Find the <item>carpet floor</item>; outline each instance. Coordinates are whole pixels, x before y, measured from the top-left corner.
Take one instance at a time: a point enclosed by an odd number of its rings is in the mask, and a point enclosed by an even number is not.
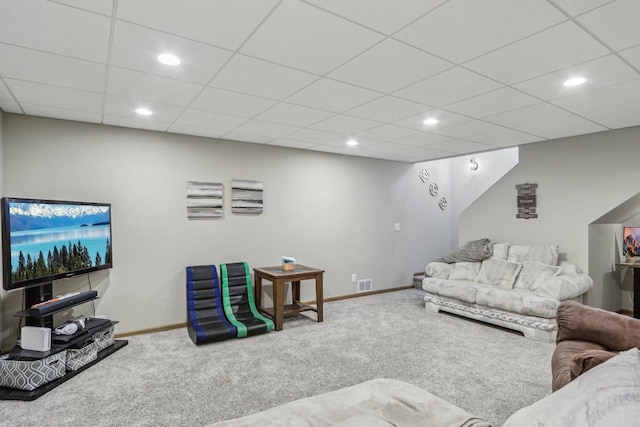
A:
[[[197,426],[253,413],[294,400],[352,385],[374,378],[393,378],[416,385],[499,426],[515,411],[551,393],[550,360],[554,345],[532,341],[513,333],[450,315],[431,313],[424,309],[421,290],[409,289],[325,304],[324,323],[315,323],[315,312],[285,320],[284,330],[264,335],[198,346],[193,345],[185,328],[131,337],[127,346],[33,402],[0,401],[0,426]]]

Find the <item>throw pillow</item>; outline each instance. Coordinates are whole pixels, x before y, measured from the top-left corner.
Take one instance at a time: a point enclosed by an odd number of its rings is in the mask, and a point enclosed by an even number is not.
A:
[[[561,269],[560,267],[549,265],[534,261],[524,261],[522,269],[514,285],[515,288],[524,289],[532,291],[536,291],[542,282],[551,277],[559,274]]]
[[[507,242],[505,243],[499,243],[493,244],[493,252],[492,257],[495,258],[503,260],[507,260],[509,247],[509,243]]]
[[[561,261],[559,265],[561,269],[560,273],[558,274],[580,274],[583,272],[582,271],[579,266],[571,262],[567,261]]]
[[[452,264],[451,263],[452,268],[449,280],[459,280],[476,281],[480,268],[480,262],[457,262]]]
[[[477,281],[483,284],[505,288],[512,288],[522,266],[520,263],[506,261],[494,258],[487,258],[482,263]]]
[[[557,265],[558,257],[558,245],[511,245],[509,248],[508,256],[507,260],[513,262],[518,262],[522,263],[526,261],[535,261],[550,265]]]
[[[433,278],[444,279],[449,279],[451,272],[452,268],[452,264],[445,263],[439,262],[432,262],[427,265],[425,271],[426,275]]]

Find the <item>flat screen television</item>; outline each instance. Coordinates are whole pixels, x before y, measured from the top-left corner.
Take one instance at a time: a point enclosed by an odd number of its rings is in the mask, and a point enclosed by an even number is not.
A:
[[[640,257],[640,227],[624,227],[623,234],[623,255],[630,257]]]
[[[51,283],[55,280],[104,269],[112,268],[111,204],[99,203],[11,198],[2,198],[3,287],[7,290],[22,288]]]

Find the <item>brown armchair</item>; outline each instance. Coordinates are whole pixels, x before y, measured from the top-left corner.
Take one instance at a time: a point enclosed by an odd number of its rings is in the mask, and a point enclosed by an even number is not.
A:
[[[566,301],[560,304],[557,313],[557,328],[556,347],[552,357],[552,373],[553,377],[552,390],[556,391],[583,373],[623,351],[631,348],[640,346],[640,319],[636,319],[623,315],[587,306],[574,301]]]

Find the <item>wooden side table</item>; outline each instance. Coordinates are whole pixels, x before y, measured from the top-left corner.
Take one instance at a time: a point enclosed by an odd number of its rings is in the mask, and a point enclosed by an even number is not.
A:
[[[629,268],[633,269],[634,286],[633,307],[633,318],[640,318],[640,262],[632,263],[626,262],[617,264],[615,265],[624,268]]]
[[[303,265],[296,264],[294,270],[283,271],[281,266],[275,266],[254,268],[255,294],[255,301],[258,308],[268,314],[273,318],[275,326],[275,330],[282,330],[284,317],[290,316],[304,311],[311,310],[317,312],[317,322],[323,322],[323,270]],[[300,301],[300,281],[314,279],[316,290],[316,307],[305,304]],[[266,308],[262,307],[262,282],[263,278],[273,283],[273,308]],[[292,304],[288,305],[284,304],[285,294],[284,284],[291,281],[292,287]]]

